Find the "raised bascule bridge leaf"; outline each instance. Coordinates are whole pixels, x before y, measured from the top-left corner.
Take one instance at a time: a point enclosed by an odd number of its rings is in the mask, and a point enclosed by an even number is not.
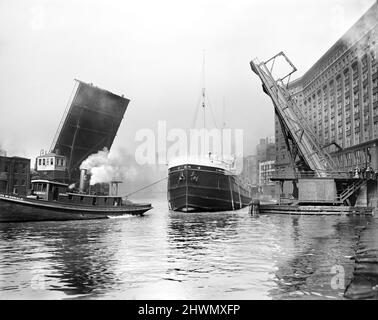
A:
[[[67,168],[69,180],[74,181],[79,179],[80,175],[80,165],[88,156],[106,148],[110,150],[119,127],[130,100],[108,91],[78,80],[74,80],[76,81],[74,89],[52,144],[50,151],[67,157]]]

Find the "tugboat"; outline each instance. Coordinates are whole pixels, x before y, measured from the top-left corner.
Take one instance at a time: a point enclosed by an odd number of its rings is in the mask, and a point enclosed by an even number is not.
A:
[[[41,154],[36,160],[34,177],[30,178],[31,188],[23,194],[16,194],[16,187],[0,194],[0,222],[28,221],[100,219],[128,214],[135,215],[141,215],[152,208],[151,204],[137,204],[118,196],[118,192],[108,193],[94,191],[90,192],[85,186],[85,172],[80,170],[80,165],[83,160],[105,148],[109,151],[129,103],[129,99],[111,92],[77,80],[49,152]],[[74,187],[80,178],[80,189],[75,191]],[[10,175],[5,173],[6,179]]]
[[[111,196],[112,195],[103,196],[84,193],[81,189],[77,192],[70,191],[68,184],[46,180],[31,180],[32,187],[29,196],[22,196],[0,193],[0,222],[52,221],[102,219],[129,214],[132,215],[142,215],[152,208],[151,204],[136,204],[117,195]],[[82,189],[83,182],[80,183]]]

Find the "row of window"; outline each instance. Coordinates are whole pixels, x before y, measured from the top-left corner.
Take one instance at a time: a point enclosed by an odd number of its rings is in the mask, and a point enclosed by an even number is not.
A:
[[[353,80],[352,84],[354,91],[354,93],[359,90],[358,71],[357,66],[357,62],[352,66]],[[347,96],[351,93],[349,92],[350,88],[349,81],[350,81],[349,74],[349,68],[344,71],[344,80],[345,96]],[[373,88],[377,86],[376,82],[377,64],[374,56],[372,59],[372,63],[371,74],[374,79],[372,79]],[[337,98],[341,99],[341,93],[342,89],[341,82],[341,74],[336,76],[336,86],[337,90],[336,93]],[[334,97],[335,89],[334,85],[335,81],[332,79],[328,82],[330,97],[330,102],[333,102],[335,98]],[[364,80],[368,79],[368,70],[363,70],[362,75],[363,85],[366,92],[367,92],[367,88],[368,82]],[[328,89],[327,84],[323,86],[323,100],[326,101],[328,100]],[[313,92],[305,103],[311,104],[311,99],[315,100],[316,95]],[[321,99],[321,89],[318,89],[318,101],[322,100]],[[295,101],[298,101],[298,97],[302,97],[302,94],[300,94],[295,97]],[[292,89],[290,93],[295,94],[293,89]],[[303,96],[308,96],[305,91]],[[358,95],[353,97],[357,100]],[[315,104],[312,105],[315,107]],[[316,90],[316,88],[313,89]]]
[[[332,119],[335,115],[334,108],[333,104],[329,109],[326,104],[323,109],[319,107],[316,113],[316,109],[312,112],[305,109],[304,114],[311,123],[314,118],[314,122],[318,117],[318,121],[322,120],[322,112],[325,120],[327,123],[329,114]],[[350,115],[350,98],[346,98],[344,103],[345,111],[345,116],[347,119]],[[337,106],[338,116],[338,120],[342,119],[343,108],[341,103],[338,103]],[[353,112],[356,116],[360,111],[360,106],[358,102],[354,102],[353,107]],[[363,108],[364,106],[364,111],[368,111],[369,103],[369,99],[366,97],[364,97]],[[372,102],[373,104],[378,101],[378,91],[372,95]],[[373,109],[373,112],[378,108],[378,106]],[[328,112],[330,108],[330,113]]]
[[[323,100],[319,92],[318,94],[308,98],[304,103],[304,110],[305,112],[310,110],[309,106],[312,106],[312,109],[316,109],[317,105],[319,107],[323,104],[324,106],[328,106],[328,97],[323,96]],[[364,86],[363,85],[362,94],[364,102],[368,101],[368,92],[369,94],[368,85]],[[350,93],[349,89],[344,92],[345,97],[344,100],[345,106],[351,102]],[[359,101],[360,95],[360,91],[352,91],[352,99],[355,103]],[[341,105],[341,98],[342,94],[341,90],[337,90],[337,106]],[[372,81],[372,89],[378,88],[378,78],[374,78]],[[332,104],[335,100],[333,92],[331,92],[329,102]],[[373,95],[373,101],[376,101],[377,98],[375,92]],[[302,104],[299,105],[302,106]],[[316,103],[317,100],[317,104]]]
[[[54,165],[54,160],[55,158],[39,158],[38,160],[38,164],[39,166]],[[56,164],[58,166],[64,166],[64,158],[56,158]]]
[[[361,59],[362,68],[365,68],[367,65],[367,60],[369,56],[372,64],[376,63],[376,47],[375,38],[374,32],[370,34],[367,34],[366,37],[352,48],[348,49],[344,43],[343,47],[337,50],[335,54],[328,58],[327,62],[323,64],[320,68],[314,72],[313,76],[304,83],[304,87],[309,86],[305,91],[311,91],[322,82],[331,77],[337,72],[339,72],[346,67],[348,68],[348,64],[352,63],[354,64],[359,57],[359,52],[360,54],[362,48],[366,53]],[[344,72],[348,71],[348,69],[345,69]],[[342,55],[344,57],[341,59]]]
[[[359,150],[340,155],[335,158],[336,164],[340,167],[347,167],[354,166],[358,165],[362,167],[366,167],[370,165],[371,160],[371,156],[368,148],[364,150]]]
[[[24,179],[20,179],[22,180],[15,180],[15,181],[14,185],[17,186],[26,186],[26,180]]]
[[[27,165],[23,163],[21,164],[15,164],[13,170],[14,173],[26,173],[27,167]],[[2,167],[0,167],[0,171],[3,172],[9,172],[10,170],[10,163],[8,162],[9,163],[4,163]]]

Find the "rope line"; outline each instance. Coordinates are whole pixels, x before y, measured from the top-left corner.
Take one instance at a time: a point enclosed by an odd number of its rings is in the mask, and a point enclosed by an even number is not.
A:
[[[169,177],[165,177],[163,178],[158,180],[146,186],[142,187],[142,188],[135,191],[126,195],[126,197],[127,197],[134,194],[139,192],[152,186],[168,178]]]

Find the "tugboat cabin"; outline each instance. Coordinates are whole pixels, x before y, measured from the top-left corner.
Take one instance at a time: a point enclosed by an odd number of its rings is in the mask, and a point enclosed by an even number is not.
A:
[[[69,204],[89,206],[103,206],[107,207],[112,206],[122,206],[122,197],[116,196],[103,196],[80,193],[68,192],[67,191],[68,184],[53,181],[45,180],[32,180],[31,182],[32,186],[31,195],[27,198],[31,198],[48,201],[55,201],[64,204]]]
[[[68,184],[66,184],[58,182],[46,180],[32,180],[31,183],[32,187],[31,188],[31,194],[28,198],[34,198],[49,201],[59,201],[59,197],[62,193],[66,193],[66,190],[68,186]]]
[[[95,195],[76,193],[67,193],[65,194],[60,194],[59,197],[59,202],[70,204],[80,205],[93,206],[121,206],[122,204],[122,197],[102,196]]]

